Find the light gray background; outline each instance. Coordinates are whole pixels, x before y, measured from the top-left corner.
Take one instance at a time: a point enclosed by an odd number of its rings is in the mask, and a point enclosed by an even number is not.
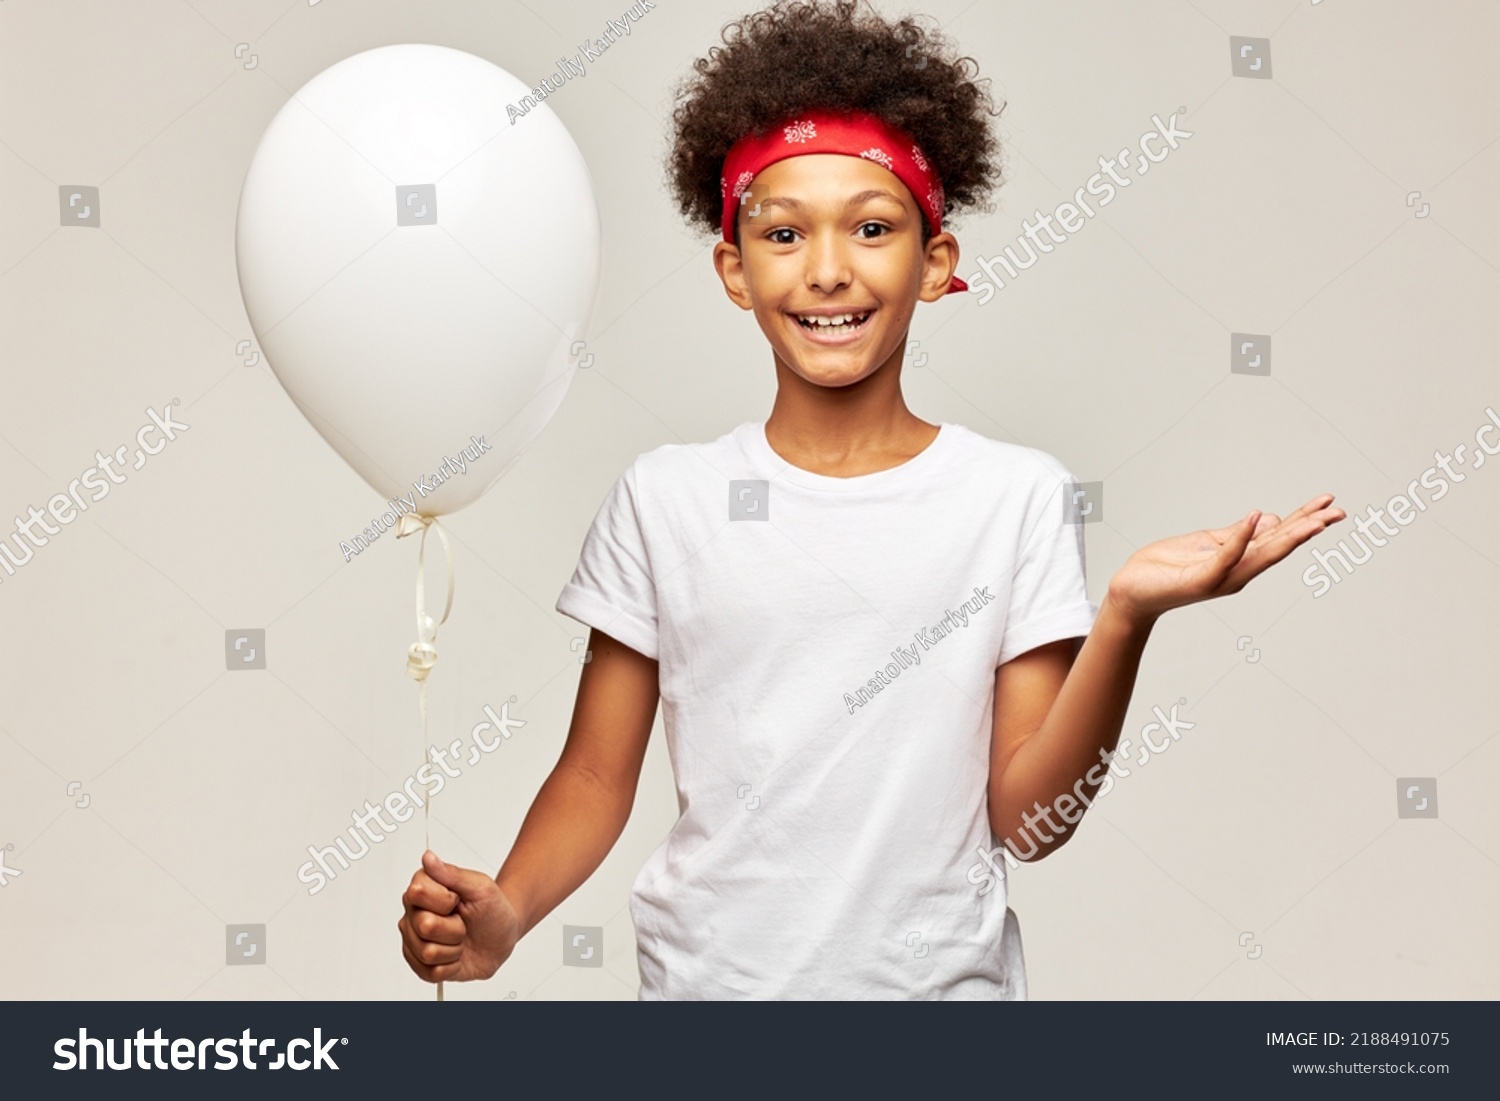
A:
[[[265,366],[242,367],[234,346],[250,335],[234,272],[233,227],[239,188],[262,129],[294,90],[340,58],[381,44],[428,41],[474,52],[532,82],[624,10],[622,1],[547,4],[257,0],[0,0],[0,524],[47,499],[173,397],[191,429],[0,582],[0,846],[16,875],[0,891],[0,990],[6,998],[432,998],[401,961],[394,921],[423,843],[419,816],[313,898],[295,877],[309,844],[330,845],[353,809],[394,789],[421,761],[416,688],[405,674],[416,544],[387,537],[346,565],[337,544],[368,523],[380,500],[310,428]],[[1500,104],[1492,85],[1500,9],[1490,3],[1311,0],[1002,3],[937,0],[927,6],[1010,104],[998,127],[1011,177],[992,214],[957,220],[965,276],[1019,235],[1021,220],[1070,196],[1108,156],[1179,107],[1194,137],[983,308],[966,294],[919,307],[911,332],[929,358],[903,381],[915,413],[1053,452],[1082,480],[1105,482],[1106,522],[1087,526],[1090,597],[1139,545],[1333,492],[1352,515],[1383,502],[1475,430],[1499,398],[1493,325],[1500,280]],[[1500,468],[1473,472],[1334,591],[1315,601],[1301,581],[1307,546],[1238,596],[1170,613],[1154,631],[1124,729],[1129,737],[1178,698],[1196,727],[1103,799],[1067,849],[1012,876],[1035,998],[1493,998],[1499,993],[1500,823],[1487,781],[1500,767],[1495,710]],[[581,666],[569,643],[587,630],[551,610],[602,496],[633,456],[667,442],[708,440],[769,412],[775,378],[760,330],[722,295],[704,242],[679,223],[662,182],[671,87],[741,5],[660,0],[630,36],[548,100],[589,160],[604,223],[604,282],[582,369],[555,420],[492,493],[446,522],[456,541],[457,601],[429,687],[433,740],[451,740],[513,694],[526,728],[436,798],[432,843],[448,860],[494,873],[563,742]],[[633,999],[638,985],[627,891],[677,812],[661,730],[656,730],[630,826],[599,872],[533,931],[491,983],[447,988],[451,998]],[[102,228],[59,230],[59,185],[99,186]],[[1230,332],[1273,335],[1270,377],[1229,374]],[[1396,777],[1437,777],[1441,817],[1397,819]],[[1229,36],[1270,37],[1274,79],[1231,77]],[[226,673],[224,630],[265,628],[267,669]],[[563,967],[563,924],[604,927],[604,967]],[[266,965],[225,966],[226,925],[267,925]]]

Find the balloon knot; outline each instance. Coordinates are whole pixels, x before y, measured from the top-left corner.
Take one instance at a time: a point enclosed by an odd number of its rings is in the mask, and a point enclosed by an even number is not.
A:
[[[402,513],[398,520],[396,527],[396,535],[397,539],[422,531],[436,521],[437,517],[411,513]]]

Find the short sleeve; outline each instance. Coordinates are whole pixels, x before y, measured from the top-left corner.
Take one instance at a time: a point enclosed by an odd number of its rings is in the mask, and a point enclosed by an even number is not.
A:
[[[555,605],[556,610],[608,635],[652,659],[658,658],[658,629],[656,592],[642,519],[637,464],[632,464],[617,480],[600,507],[585,538],[577,566]]]
[[[1087,599],[1084,524],[1068,520],[1066,503],[1079,483],[1052,457],[1038,451],[1047,472],[1038,479],[1023,536],[1023,548],[1011,585],[1009,607],[997,667],[1034,648],[1060,639],[1087,636],[1100,609]]]

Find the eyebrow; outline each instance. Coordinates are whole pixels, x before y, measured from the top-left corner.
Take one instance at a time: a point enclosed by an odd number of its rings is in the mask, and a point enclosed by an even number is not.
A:
[[[845,205],[845,211],[877,198],[885,198],[901,204],[901,199],[891,191],[883,189],[868,189],[849,198]],[[794,198],[773,196],[760,201],[761,210],[771,207],[783,207],[799,211],[805,209],[805,204]]]

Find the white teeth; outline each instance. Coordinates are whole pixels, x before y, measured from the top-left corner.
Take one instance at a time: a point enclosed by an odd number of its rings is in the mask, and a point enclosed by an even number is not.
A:
[[[856,325],[863,322],[868,316],[868,312],[860,314],[846,313],[841,315],[825,316],[814,316],[798,317],[799,323],[807,327],[829,328]]]

